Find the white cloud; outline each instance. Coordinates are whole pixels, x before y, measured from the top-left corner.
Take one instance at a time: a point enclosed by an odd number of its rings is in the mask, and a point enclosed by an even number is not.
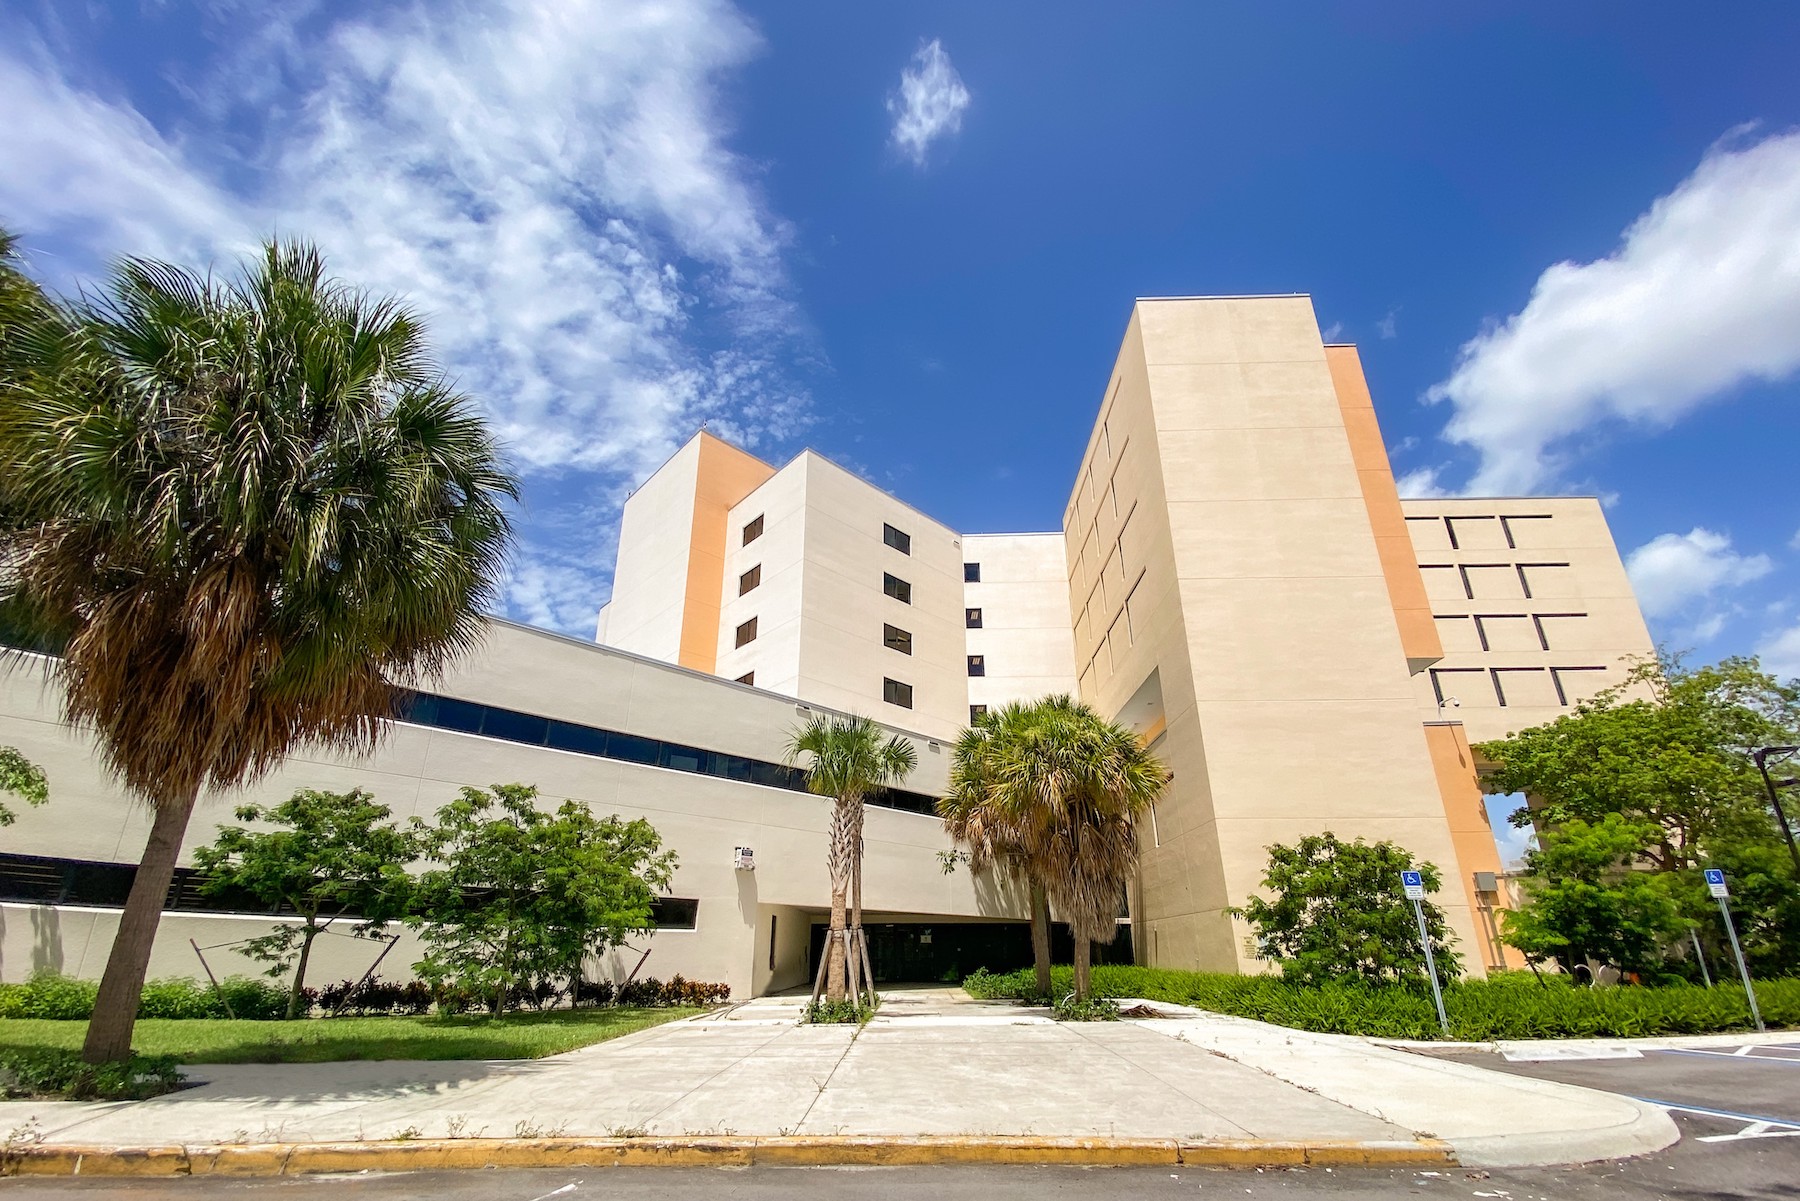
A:
[[[1765,670],[1783,679],[1800,678],[1800,625],[1795,625],[1785,630],[1774,633],[1757,646],[1756,651]]]
[[[1344,328],[1342,321],[1335,321],[1321,331],[1322,341],[1327,344],[1337,343],[1341,338]]]
[[[1464,344],[1454,373],[1426,396],[1455,406],[1444,436],[1477,450],[1481,462],[1469,488],[1474,493],[1515,494],[1532,490],[1555,477],[1567,456],[1567,442],[1611,420],[1662,428],[1740,383],[1782,380],[1800,369],[1800,132],[1788,132],[1753,143],[1715,146],[1690,176],[1631,224],[1613,254],[1591,263],[1560,262],[1543,271],[1525,308]]]
[[[1376,324],[1376,329],[1380,338],[1384,340],[1391,340],[1397,338],[1397,321],[1398,307],[1388,311]]]
[[[1440,467],[1420,467],[1397,478],[1396,483],[1399,496],[1403,498],[1417,499],[1442,498],[1453,494],[1439,483]]]
[[[256,34],[261,12],[228,4],[217,11],[245,28],[221,31],[216,77],[260,87],[254,109],[216,89],[190,89],[191,112],[156,128],[125,100],[77,87],[45,52],[0,51],[0,210],[17,230],[85,255],[85,267],[128,251],[192,262],[231,257],[271,230],[317,239],[338,274],[377,291],[400,293],[422,311],[458,384],[482,400],[518,461],[531,473],[521,559],[509,597],[512,613],[563,629],[591,629],[612,557],[597,531],[612,529],[623,490],[665,459],[702,422],[750,446],[792,435],[807,419],[807,399],[783,365],[806,335],[783,265],[789,232],[754,185],[756,169],[730,152],[716,88],[760,49],[755,29],[725,0],[593,0],[552,5],[494,0],[451,8],[381,6],[298,37],[290,27]]]
[[[1652,619],[1678,614],[1700,599],[1710,598],[1720,590],[1739,586],[1768,575],[1774,568],[1767,554],[1741,555],[1732,550],[1729,537],[1698,526],[1686,534],[1663,533],[1630,553],[1624,562],[1643,612]]]
[[[894,119],[890,139],[915,165],[923,166],[931,143],[941,137],[960,131],[964,111],[969,107],[972,97],[938,39],[920,46],[902,75],[898,92],[889,98],[887,108]]]

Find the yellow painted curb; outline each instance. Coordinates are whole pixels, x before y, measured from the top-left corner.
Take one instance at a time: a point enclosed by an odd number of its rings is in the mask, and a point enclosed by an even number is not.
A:
[[[963,1164],[1012,1164],[1114,1166],[1173,1165],[1242,1168],[1279,1166],[1452,1165],[1457,1161],[1449,1145],[1433,1139],[1405,1142],[1128,1139],[979,1136],[730,1136],[671,1138],[462,1139],[278,1144],[60,1147],[44,1145],[13,1149],[0,1156],[0,1175],[136,1177],[202,1175],[269,1177],[335,1172],[510,1168],[666,1166],[889,1166]]]

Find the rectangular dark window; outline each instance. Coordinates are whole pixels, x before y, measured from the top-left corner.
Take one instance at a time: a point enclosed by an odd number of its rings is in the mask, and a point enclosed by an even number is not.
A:
[[[753,671],[736,678],[736,682],[747,685],[754,685],[755,679],[755,673]]]
[[[619,732],[610,732],[608,736],[607,757],[623,761],[651,765],[658,763],[662,745],[656,740]]]
[[[757,587],[760,583],[760,563],[742,574],[739,583],[739,592],[740,596],[745,594]]]
[[[668,769],[696,773],[707,772],[709,752],[699,749],[666,742],[661,744],[658,765]]]
[[[911,542],[910,535],[889,524],[884,524],[884,541],[886,545],[910,556],[910,548]]]
[[[965,583],[981,582],[981,565],[977,562],[964,564],[964,575]]]
[[[547,745],[555,749],[602,757],[607,756],[607,732],[578,724],[561,721],[550,721]]]
[[[742,544],[747,545],[756,540],[764,531],[764,516],[760,515],[742,527]]]
[[[913,708],[913,686],[890,679],[884,678],[883,685],[883,694],[885,702],[909,709]]]
[[[981,608],[969,608],[965,610],[966,622],[966,627],[970,629],[978,629],[983,628],[983,612]]]
[[[667,897],[657,897],[651,901],[651,917],[658,929],[695,929],[699,899]]]
[[[429,716],[421,715],[421,720],[440,728],[467,733],[480,733],[486,706],[448,697],[439,696],[435,698],[435,712]]]
[[[904,603],[910,604],[912,592],[910,583],[888,573],[884,573],[883,589],[885,594]]]
[[[969,706],[969,719],[970,725],[974,725],[983,717],[988,713],[988,706],[984,704],[973,704]]]
[[[912,636],[909,632],[889,624],[884,624],[884,645],[888,648],[908,655],[912,655]]]
[[[757,636],[757,629],[758,619],[753,617],[736,627],[735,638],[735,647],[741,647],[754,640]]]
[[[778,925],[778,915],[771,914],[769,936],[768,968],[772,972],[776,965],[777,937]]]
[[[482,732],[486,736],[524,744],[539,745],[546,743],[549,721],[544,717],[490,707],[486,713]]]
[[[983,655],[968,655],[967,660],[967,674],[971,677],[980,677],[985,676],[985,659]]]

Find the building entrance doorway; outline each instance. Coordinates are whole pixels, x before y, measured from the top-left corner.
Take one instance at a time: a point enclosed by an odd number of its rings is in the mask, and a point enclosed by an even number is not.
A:
[[[1029,966],[1033,963],[1028,921],[944,923],[916,922],[864,922],[875,984],[906,983],[953,983],[981,967],[998,974]],[[1113,945],[1093,947],[1093,963],[1132,963],[1130,927],[1123,924]],[[1058,923],[1052,925],[1052,960],[1060,964],[1073,961],[1073,942],[1068,926]],[[827,924],[812,925],[808,980],[815,979],[824,946]]]

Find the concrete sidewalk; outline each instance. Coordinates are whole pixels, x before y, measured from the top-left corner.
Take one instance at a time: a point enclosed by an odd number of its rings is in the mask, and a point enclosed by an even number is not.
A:
[[[472,1138],[642,1138],[1000,1136],[1231,1144],[1418,1147],[1422,1137],[1444,1139],[1462,1163],[1498,1167],[1644,1154],[1676,1140],[1676,1129],[1663,1112],[1619,1097],[1418,1056],[1356,1039],[1319,1035],[1192,1011],[1163,1019],[1077,1024],[1052,1022],[1039,1010],[971,1001],[957,989],[890,992],[878,1016],[863,1028],[795,1024],[803,998],[768,998],[543,1060],[483,1062],[355,1062],[302,1065],[201,1065],[188,1070],[201,1086],[139,1103],[0,1102],[0,1128],[55,1146],[357,1143]]]

